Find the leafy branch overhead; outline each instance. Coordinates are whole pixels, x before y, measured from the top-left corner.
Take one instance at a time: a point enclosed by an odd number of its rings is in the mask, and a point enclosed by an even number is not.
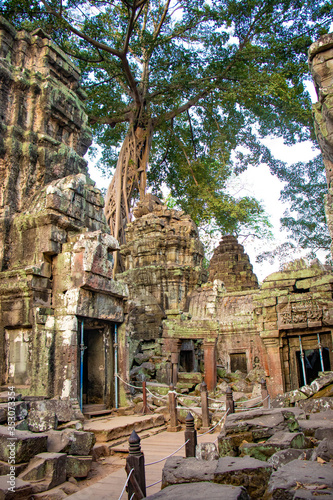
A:
[[[216,228],[225,233],[239,233],[242,229],[259,234],[270,225],[258,200],[248,197],[238,198],[227,193],[228,178],[246,169],[247,165],[266,162],[274,172],[280,166],[259,139],[266,136],[280,136],[289,144],[313,138],[310,100],[303,82],[309,77],[307,63],[307,47],[320,35],[328,30],[332,17],[332,5],[324,0],[219,0],[212,2],[201,0],[28,0],[3,0],[2,12],[15,25],[31,29],[42,26],[63,50],[77,61],[83,76],[82,84],[88,95],[88,108],[95,139],[102,149],[101,169],[105,172],[116,172],[107,196],[107,215],[115,235],[121,237],[134,200],[144,193],[147,185],[158,195],[163,184],[168,187],[177,204],[190,213],[197,223],[205,225],[213,221]],[[244,155],[237,149],[241,144],[248,152]]]

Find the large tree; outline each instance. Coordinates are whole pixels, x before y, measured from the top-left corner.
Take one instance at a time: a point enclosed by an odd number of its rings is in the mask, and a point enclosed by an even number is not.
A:
[[[258,222],[266,222],[262,208],[255,198],[231,196],[226,190],[226,183],[231,174],[238,174],[249,164],[268,163],[273,170],[277,163],[259,139],[268,135],[283,137],[288,144],[313,137],[310,99],[304,87],[304,80],[308,74],[307,49],[310,43],[327,31],[332,18],[332,4],[323,0],[134,0],[2,0],[2,13],[16,25],[27,28],[44,27],[65,52],[77,60],[83,75],[83,85],[88,94],[88,109],[96,141],[102,148],[102,166],[116,169],[106,197],[106,214],[114,235],[122,240],[124,227],[130,216],[132,200],[144,194],[148,184],[158,194],[163,183],[169,188],[174,199],[198,222],[208,223],[213,220],[223,232],[236,233],[243,224],[259,229]]]

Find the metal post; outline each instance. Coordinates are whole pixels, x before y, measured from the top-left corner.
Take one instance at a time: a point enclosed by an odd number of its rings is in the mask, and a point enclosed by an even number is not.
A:
[[[119,396],[119,389],[118,368],[118,339],[117,324],[115,324],[114,335],[114,358],[115,386],[115,408],[117,409],[119,405],[118,406]]]
[[[303,375],[304,381],[304,385],[307,385],[306,371],[305,367],[304,354],[302,346],[302,343],[301,336],[299,336],[300,350],[301,360]]]
[[[317,334],[318,342],[319,351],[320,355],[320,358],[322,370],[323,373],[325,370],[324,365],[322,352],[322,348],[320,340],[320,336],[318,332]]]
[[[229,414],[231,414],[235,412],[234,409],[233,392],[230,386],[228,386],[228,388],[226,390],[226,412],[227,410]]]
[[[185,422],[186,426],[185,433],[185,443],[186,441],[185,448],[186,458],[190,457],[194,457],[196,456],[197,434],[194,423],[194,419],[193,415],[189,412],[186,417]]]
[[[265,380],[262,378],[260,382],[261,386],[261,395],[263,403],[263,407],[265,408],[269,408],[270,406],[270,399],[269,394],[267,388],[266,380]]]
[[[138,435],[134,429],[129,439],[129,454],[126,460],[126,465],[125,469],[128,475],[131,473],[131,476],[127,487],[128,495],[128,499],[139,500],[146,497],[146,483],[145,474],[144,455],[141,450],[140,439]],[[133,468],[133,473],[130,472]]]
[[[168,396],[169,396],[169,406],[170,420],[170,424],[168,428],[167,427],[167,431],[171,432],[175,432],[180,431],[181,427],[182,426],[178,425],[177,404],[177,400],[174,386],[170,384],[170,388]]]
[[[209,429],[210,421],[209,416],[208,397],[207,384],[204,382],[202,382],[200,387],[201,391],[201,399],[202,419],[202,426],[200,430],[202,432],[207,432]]]

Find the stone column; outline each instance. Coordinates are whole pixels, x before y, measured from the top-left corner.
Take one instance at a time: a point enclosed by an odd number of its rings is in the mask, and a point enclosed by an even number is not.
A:
[[[266,348],[268,364],[268,375],[266,379],[267,387],[269,393],[271,398],[275,398],[278,394],[284,392],[284,381],[282,367],[281,351],[280,338],[275,336],[275,338],[269,337],[271,338],[264,338],[263,341]]]
[[[171,381],[172,385],[176,386],[178,379],[178,371],[179,355],[181,343],[181,341],[177,339],[173,341],[171,347],[171,354],[172,374],[172,379]]]
[[[212,391],[216,388],[217,378],[216,350],[216,341],[215,339],[212,341],[205,341],[203,345],[204,351],[204,371],[205,369],[204,378],[205,382],[207,385],[207,390]]]

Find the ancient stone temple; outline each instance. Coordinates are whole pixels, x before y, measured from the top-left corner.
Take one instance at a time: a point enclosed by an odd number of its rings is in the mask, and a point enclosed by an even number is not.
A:
[[[81,402],[114,404],[114,339],[116,326],[123,321],[123,307],[124,287],[112,280],[113,264],[113,251],[118,248],[118,242],[111,237],[103,215],[103,198],[87,174],[87,162],[82,158],[91,142],[91,136],[84,107],[84,94],[79,87],[79,72],[73,63],[39,30],[30,34],[24,31],[17,31],[0,17],[0,273],[0,376],[2,385],[14,385],[17,391],[27,395],[58,396],[65,398],[81,398]]]
[[[0,17],[0,374],[2,386],[15,385],[21,394],[78,399],[81,403],[102,404],[110,408],[117,404],[119,397],[117,373],[122,379],[137,381],[148,379],[194,387],[205,378],[209,390],[214,390],[217,382],[217,371],[248,373],[255,368],[265,375],[270,395],[294,389],[314,379],[320,371],[332,369],[333,279],[331,271],[317,262],[298,261],[267,277],[260,286],[244,249],[233,236],[225,236],[215,251],[208,270],[203,268],[203,248],[196,226],[187,214],[164,206],[155,196],[147,195],[135,208],[133,221],[126,227],[126,243],[120,249],[117,241],[111,237],[103,213],[104,200],[87,173],[87,163],[83,158],[91,139],[77,67],[50,40],[41,30],[31,33],[16,30]],[[330,131],[331,53],[333,45],[330,38],[326,38],[309,51],[320,98],[316,111],[318,135],[323,152],[329,183],[327,214],[331,225],[331,173],[332,161]],[[115,250],[121,253],[125,271],[113,278],[113,260]]]

